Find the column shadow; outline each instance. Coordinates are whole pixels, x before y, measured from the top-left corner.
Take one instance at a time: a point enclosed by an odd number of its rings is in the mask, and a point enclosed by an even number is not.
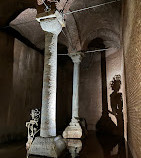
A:
[[[113,78],[113,79],[110,84],[113,91],[110,95],[111,109],[113,110],[111,111],[108,110],[108,112],[115,116],[117,120],[117,134],[121,136],[124,136],[124,126],[123,111],[123,101],[122,94],[123,93],[119,92],[121,85],[121,76],[119,75],[115,75]]]
[[[102,116],[98,122],[96,126],[97,127],[97,131],[101,133],[107,133],[113,135],[119,136],[120,137],[124,137],[124,127],[123,110],[123,101],[122,94],[123,93],[119,92],[121,85],[121,76],[119,75],[115,75],[110,83],[111,88],[113,92],[110,94],[111,112],[104,103],[103,107]],[[111,115],[115,116],[117,122],[117,126],[111,119],[111,117],[109,117],[109,114],[113,114]]]
[[[123,93],[119,92],[121,85],[121,76],[119,75],[115,75],[110,83],[111,89],[112,89],[112,93],[110,95],[111,111],[109,110],[107,111],[108,115],[104,118],[106,119],[100,120],[102,121],[102,125],[107,124],[107,118],[111,118],[109,116],[109,114],[111,114],[116,117],[117,123],[117,127],[115,124],[113,129],[112,125],[108,127],[108,131],[107,133],[103,132],[107,129],[103,129],[107,127],[108,126],[102,126],[104,127],[100,129],[103,131],[99,131],[98,129],[97,136],[97,137],[103,149],[104,154],[104,158],[125,158],[126,156],[125,146],[124,135],[124,127],[123,110],[123,101],[122,94]],[[111,119],[110,122],[112,121]]]

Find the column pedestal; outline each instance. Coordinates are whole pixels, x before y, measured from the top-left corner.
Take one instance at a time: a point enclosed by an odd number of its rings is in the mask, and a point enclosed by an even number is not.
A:
[[[63,137],[66,138],[81,138],[82,136],[82,129],[78,121],[79,120],[73,119],[72,119],[69,125],[65,130],[63,133]]]
[[[69,125],[65,130],[63,133],[63,137],[66,138],[81,138],[82,136],[82,129],[79,122],[79,114],[78,116],[79,110],[79,75],[80,67],[80,63],[82,59],[82,53],[70,53],[70,56],[74,64],[73,79],[73,89],[72,106],[72,117],[71,121]]]
[[[32,155],[37,155],[51,157],[55,157],[55,158],[61,155],[62,152],[66,147],[65,141],[63,140],[61,136],[55,136],[57,137],[52,137],[48,138],[47,136],[47,138],[41,137],[36,137],[34,141],[33,142],[31,147],[27,153],[29,156],[29,154]]]

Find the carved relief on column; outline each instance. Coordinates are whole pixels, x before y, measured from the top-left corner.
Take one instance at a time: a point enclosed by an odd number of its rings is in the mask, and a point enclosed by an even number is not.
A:
[[[58,19],[51,20],[53,19],[48,19],[50,20],[40,22],[42,29],[46,31],[45,36],[45,49],[44,68],[43,86],[42,99],[42,106],[41,125],[41,131],[40,135],[43,137],[56,136],[56,82],[57,64],[57,42],[58,34],[61,32],[62,28],[60,24],[57,20]]]
[[[42,97],[42,104],[41,123],[41,129],[40,136],[45,137],[56,136],[56,88],[57,68],[57,44],[58,36],[61,31],[63,26],[64,26],[64,22],[62,17],[57,10],[55,13],[48,16],[38,17],[37,19],[40,23],[41,27],[45,32],[45,47],[44,66],[43,86]]]

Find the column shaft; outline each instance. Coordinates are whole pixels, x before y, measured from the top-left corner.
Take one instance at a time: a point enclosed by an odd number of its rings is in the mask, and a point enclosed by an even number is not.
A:
[[[62,153],[63,151],[66,147],[65,141],[63,140],[61,136],[56,136],[56,87],[57,67],[57,40],[58,36],[62,29],[62,24],[64,27],[64,21],[62,15],[57,11],[55,11],[55,13],[48,16],[44,16],[38,15],[40,16],[36,19],[40,22],[41,27],[45,32],[45,44],[44,65],[43,81],[42,100],[42,105],[41,120],[40,137],[35,137],[30,149],[29,148],[28,154],[34,155],[38,155],[48,157],[59,157]]]
[[[44,69],[43,82],[42,101],[42,106],[41,125],[40,137],[45,137],[56,136],[56,87],[57,61],[57,35],[55,34],[50,33],[46,32],[45,35],[45,46],[44,65]]]
[[[63,133],[63,137],[66,138],[81,138],[82,136],[82,129],[79,123],[79,82],[80,68],[80,64],[82,57],[82,53],[76,52],[78,53],[70,53],[70,56],[74,64],[73,73],[73,89],[72,106],[72,117],[71,121],[69,125],[65,130]]]
[[[79,115],[78,117],[79,107],[79,73],[80,63],[74,63],[74,67],[73,78],[73,90],[72,105],[72,118],[76,118],[77,117],[78,119]]]

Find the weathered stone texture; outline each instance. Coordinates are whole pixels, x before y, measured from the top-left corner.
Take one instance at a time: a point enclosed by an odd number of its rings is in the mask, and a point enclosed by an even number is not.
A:
[[[130,148],[134,157],[140,158],[141,156],[141,105],[141,4],[140,0],[129,0],[131,1],[126,1],[124,12],[124,53],[125,59],[126,79],[127,99],[128,119],[128,140]]]
[[[70,125],[67,127],[63,133],[63,137],[66,138],[70,138],[71,139],[72,138],[76,139],[74,138],[81,138],[82,136],[82,131],[81,126],[77,123],[79,125],[74,126]],[[70,124],[71,124],[71,123],[70,122]]]
[[[53,33],[47,33],[46,31],[45,40],[46,38],[45,47],[44,66],[43,82],[42,99],[42,104],[41,123],[41,129],[40,136],[44,137],[55,136],[56,136],[56,85],[56,80],[57,74],[56,76],[57,68],[57,35],[51,34]]]
[[[36,137],[32,144],[31,148],[29,149],[28,154],[33,155],[38,155],[50,157],[54,157],[56,158],[60,156],[62,152],[66,147],[66,143],[64,139],[60,136],[56,136],[58,137],[52,137],[48,138],[42,137]]]

